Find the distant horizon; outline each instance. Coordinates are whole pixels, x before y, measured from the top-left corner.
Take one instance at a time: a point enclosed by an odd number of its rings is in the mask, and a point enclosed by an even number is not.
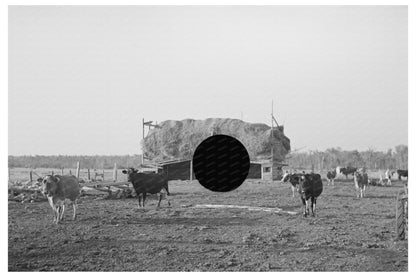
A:
[[[71,157],[78,156],[139,156],[143,154],[141,153],[134,154],[130,153],[131,154],[19,154],[15,155],[11,154],[8,154],[9,158],[11,156],[15,157],[30,156],[73,156]],[[329,147],[325,149],[322,150],[318,149],[312,149],[308,150],[294,151],[297,149],[295,149],[290,150],[296,153],[307,153],[315,151],[325,152],[326,150],[333,149],[341,149],[341,151],[355,151],[364,152],[370,150],[382,152],[386,152],[390,149],[392,149],[394,153],[396,145],[397,146],[402,145],[408,146],[408,144],[398,144],[391,147],[390,147],[386,149],[381,149],[369,148],[361,150],[359,149],[345,149],[341,147]],[[290,151],[289,154],[291,153]]]

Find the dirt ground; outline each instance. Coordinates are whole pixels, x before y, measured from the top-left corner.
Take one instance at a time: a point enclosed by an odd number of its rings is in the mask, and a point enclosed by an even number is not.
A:
[[[91,196],[80,198],[77,221],[70,221],[72,210],[66,210],[66,221],[58,225],[52,224],[52,211],[47,202],[25,203],[8,202],[8,261],[9,271],[408,271],[408,254],[407,241],[395,241],[395,196],[402,186],[401,182],[395,181],[392,187],[369,187],[366,198],[356,199],[352,181],[336,181],[335,186],[324,186],[324,190],[317,202],[317,217],[304,218],[301,213],[301,202],[298,196],[293,199],[289,183],[247,180],[239,189],[228,193],[216,193],[206,190],[195,181],[170,182],[172,208],[168,208],[166,201],[162,201],[162,208],[156,209],[156,197],[148,198],[145,209],[138,209],[137,199],[109,200]],[[202,204],[217,204],[277,208],[297,214],[236,208],[203,208],[196,206]]]

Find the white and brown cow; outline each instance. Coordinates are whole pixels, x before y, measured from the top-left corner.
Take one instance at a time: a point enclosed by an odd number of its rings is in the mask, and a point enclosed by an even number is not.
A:
[[[366,186],[368,185],[368,176],[366,172],[362,171],[357,171],[353,173],[354,179],[355,188],[357,193],[357,198],[363,198],[365,195]]]
[[[81,188],[76,177],[72,176],[48,175],[43,178],[42,183],[42,193],[47,197],[50,204],[53,210],[54,214],[54,218],[53,222],[58,224],[64,217],[65,206],[65,202],[68,201],[72,203],[73,209],[73,215],[72,219],[75,220],[76,216],[77,200],[80,195]]]

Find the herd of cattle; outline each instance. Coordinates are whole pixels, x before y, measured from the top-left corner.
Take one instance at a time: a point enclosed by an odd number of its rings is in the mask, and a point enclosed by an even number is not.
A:
[[[53,210],[54,216],[54,223],[58,223],[63,220],[66,203],[72,204],[73,210],[73,221],[76,217],[77,200],[81,194],[81,186],[75,176],[48,175],[37,180],[41,183],[41,191],[47,198]],[[316,216],[316,202],[323,190],[323,182],[320,174],[300,172],[290,173],[286,171],[281,180],[283,182],[290,182],[292,186],[292,196],[295,197],[295,191],[299,193],[303,206],[303,214],[305,217],[309,215],[309,205],[311,209],[312,216]],[[122,173],[127,174],[128,182],[132,183],[139,202],[139,207],[144,207],[147,194],[158,194],[158,202],[157,207],[159,207],[164,195],[170,207],[168,182],[167,178],[162,174],[150,173],[141,173],[136,169],[130,168],[126,170],[122,170]],[[348,175],[353,174],[354,182],[357,193],[357,198],[364,197],[366,186],[371,185],[384,185],[391,184],[391,177],[395,172],[398,176],[399,181],[403,177],[408,177],[408,170],[398,170],[394,172],[387,170],[384,179],[381,175],[379,180],[370,179],[364,168],[359,169],[350,167],[342,168],[338,167],[333,171],[329,171],[327,174],[328,185],[334,185],[334,180],[342,174],[348,178]]]

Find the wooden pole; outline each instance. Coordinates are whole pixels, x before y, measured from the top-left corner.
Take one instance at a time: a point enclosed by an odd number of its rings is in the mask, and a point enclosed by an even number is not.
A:
[[[64,168],[61,168],[61,174],[63,177],[64,173]]]
[[[54,175],[54,171],[52,169],[51,173],[52,177]]]
[[[29,173],[30,181],[31,183],[33,180],[32,171],[31,169]]]
[[[103,183],[104,181],[105,177],[104,179],[105,173],[103,168],[102,173],[102,179]]]
[[[113,176],[113,181],[116,182],[117,180],[117,163],[114,163]]]
[[[77,164],[76,173],[76,178],[79,179],[80,167],[80,163],[78,160]]]
[[[72,170],[70,168],[69,173],[71,176],[72,174]]]
[[[88,181],[91,181],[90,174],[90,168],[88,168],[87,171]]]

